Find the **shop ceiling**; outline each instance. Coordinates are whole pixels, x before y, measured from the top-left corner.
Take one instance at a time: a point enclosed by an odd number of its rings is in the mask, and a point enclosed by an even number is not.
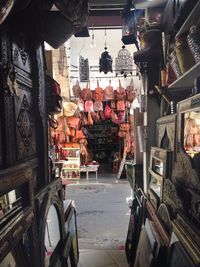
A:
[[[121,18],[121,13],[127,4],[127,0],[89,0],[90,13],[88,25],[90,27],[98,28],[105,27],[110,28],[121,27],[122,23]],[[142,9],[154,7],[159,6],[166,4],[167,0],[133,0],[132,2],[133,6],[137,9]]]

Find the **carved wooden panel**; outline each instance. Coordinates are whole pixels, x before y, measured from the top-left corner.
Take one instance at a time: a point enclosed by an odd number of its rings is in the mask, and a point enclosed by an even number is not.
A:
[[[174,114],[172,115],[166,116],[158,119],[157,122],[157,145],[158,147],[170,149],[170,150],[175,151],[176,132],[176,115]],[[164,145],[165,141],[165,137],[169,139],[168,146]]]
[[[27,43],[25,36],[19,32],[12,44],[12,50],[14,69],[16,73],[17,83],[19,92],[19,96],[15,96],[14,102],[15,108],[15,116],[17,147],[17,160],[20,160],[35,154],[36,152],[35,127],[35,123],[33,113],[33,106],[32,93],[33,87],[31,73],[31,64],[28,52]]]

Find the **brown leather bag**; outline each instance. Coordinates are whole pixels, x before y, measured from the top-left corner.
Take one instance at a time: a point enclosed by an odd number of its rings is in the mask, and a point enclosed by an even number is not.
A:
[[[78,98],[81,97],[81,90],[78,80],[77,80],[75,85],[72,87],[72,92],[73,90],[74,97]]]
[[[126,97],[129,102],[133,102],[133,101],[135,98],[135,90],[134,86],[133,79],[131,79],[130,83],[131,84],[127,86],[126,89]]]
[[[97,101],[103,101],[104,99],[104,92],[103,87],[102,89],[99,85],[99,83],[97,80],[97,87],[94,92],[94,99]]]
[[[117,111],[125,111],[125,104],[124,100],[118,100],[117,103]]]
[[[91,100],[92,100],[92,92],[89,87],[87,82],[86,89],[85,87],[82,91],[82,95],[81,93],[82,97],[82,98],[84,101]]]
[[[111,85],[111,81],[109,81],[109,86],[106,87],[104,91],[105,95],[105,100],[110,101],[110,100],[114,100],[115,99],[114,94],[114,90],[112,86]]]
[[[103,111],[103,103],[100,101],[95,101],[94,104],[94,111]]]
[[[126,96],[126,93],[124,89],[121,85],[121,81],[119,79],[119,86],[115,92],[115,99],[118,100],[124,100]]]

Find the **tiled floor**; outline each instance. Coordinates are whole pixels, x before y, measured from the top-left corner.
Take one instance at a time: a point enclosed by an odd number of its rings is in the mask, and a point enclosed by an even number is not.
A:
[[[127,260],[126,262],[126,257],[124,251],[116,250],[94,250],[80,249],[80,252],[79,263],[78,267],[128,267]]]

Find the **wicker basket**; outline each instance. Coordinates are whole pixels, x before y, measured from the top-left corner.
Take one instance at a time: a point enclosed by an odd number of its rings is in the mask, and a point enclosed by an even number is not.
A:
[[[181,36],[183,37],[178,37],[176,40],[176,54],[181,72],[183,74],[192,67],[195,63],[194,59],[190,50],[187,41],[187,37],[185,36]]]
[[[192,54],[196,62],[200,62],[200,25],[195,25],[191,27],[187,38],[188,44]]]

